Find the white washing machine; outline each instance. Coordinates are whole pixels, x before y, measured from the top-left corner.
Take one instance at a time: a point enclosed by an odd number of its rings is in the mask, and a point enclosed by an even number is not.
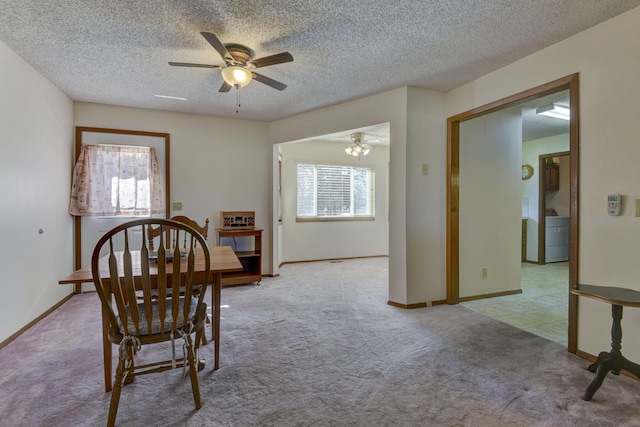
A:
[[[563,216],[548,216],[544,218],[546,223],[545,244],[545,263],[568,261],[569,257],[569,217]]]

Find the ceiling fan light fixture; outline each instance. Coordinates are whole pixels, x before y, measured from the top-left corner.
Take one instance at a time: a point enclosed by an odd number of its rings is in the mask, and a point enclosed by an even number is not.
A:
[[[366,156],[370,152],[370,148],[366,145],[361,145],[364,137],[364,133],[359,132],[351,134],[351,138],[353,143],[349,146],[345,148],[345,154],[355,157]]]
[[[362,146],[355,144],[345,148],[345,150],[346,154],[355,157],[359,157],[360,155],[364,155],[368,154],[369,149],[364,149]]]
[[[253,78],[253,76],[251,72],[239,66],[232,66],[224,68],[221,72],[224,80],[227,84],[232,86],[239,87],[243,87],[249,84]]]
[[[200,33],[218,53],[225,62],[225,66],[205,64],[177,62],[169,62],[170,66],[207,68],[220,70],[224,81],[218,92],[229,92],[232,87],[240,88],[246,86],[254,79],[260,83],[281,91],[285,89],[287,85],[258,73],[250,71],[254,69],[293,61],[293,56],[288,52],[282,52],[277,54],[255,59],[253,50],[245,46],[238,44],[223,44],[215,34],[207,32]]]
[[[538,114],[546,116],[560,119],[565,120],[570,120],[570,109],[569,107],[557,104],[553,104],[547,105],[536,109],[536,114]]]

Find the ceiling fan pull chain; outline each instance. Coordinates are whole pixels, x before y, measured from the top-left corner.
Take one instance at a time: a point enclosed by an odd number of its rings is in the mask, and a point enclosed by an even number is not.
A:
[[[237,97],[237,108],[236,113],[239,114],[239,110],[241,105],[240,102],[240,98],[239,85],[235,85],[236,89]]]

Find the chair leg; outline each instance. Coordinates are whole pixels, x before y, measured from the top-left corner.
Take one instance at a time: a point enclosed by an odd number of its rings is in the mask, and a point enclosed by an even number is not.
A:
[[[198,373],[198,361],[195,360],[195,355],[193,343],[190,335],[187,338],[188,343],[187,350],[187,360],[188,358],[190,376],[195,405],[196,409],[201,409],[201,400],[199,384]]]
[[[201,342],[202,345],[207,345],[208,341],[206,337],[206,333],[204,333],[204,327],[203,330]],[[205,313],[205,321],[207,324],[211,324],[211,320],[209,315]]]
[[[196,362],[198,371],[204,369],[205,365],[205,360],[200,357],[199,349],[201,344],[205,346],[206,342],[204,327],[197,330],[195,335],[195,339],[193,347],[194,349],[194,353],[197,358]]]
[[[204,346],[208,344],[208,341],[206,337],[206,332],[203,324],[202,328],[198,328],[196,331],[196,345],[195,343],[196,354],[198,354],[197,351],[200,345]],[[203,315],[206,323],[210,323],[211,321],[208,314],[206,312],[206,307],[203,311]],[[198,369],[201,370],[204,368],[204,361],[198,360]]]
[[[201,335],[201,341],[200,341],[203,346],[208,344],[208,341],[206,337],[206,333],[204,333],[204,327],[203,329],[203,333]],[[209,320],[208,324],[210,322]]]
[[[123,383],[123,379],[125,368],[125,360],[119,360],[116,370],[116,374],[111,396],[110,403],[107,426],[112,427],[115,425],[115,422],[119,405],[120,396],[122,388]]]

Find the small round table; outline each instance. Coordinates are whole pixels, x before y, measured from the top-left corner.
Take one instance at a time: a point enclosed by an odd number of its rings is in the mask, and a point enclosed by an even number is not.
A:
[[[640,378],[640,365],[632,362],[623,357],[621,351],[621,344],[622,334],[621,323],[623,306],[634,307],[640,307],[640,292],[634,290],[622,288],[591,285],[579,285],[570,292],[579,296],[589,297],[612,305],[612,313],[613,323],[611,331],[611,338],[612,340],[610,352],[600,352],[596,361],[587,368],[591,372],[596,373],[595,377],[582,396],[582,400],[590,401],[594,394],[602,384],[606,375],[609,371],[618,376],[622,368]]]

